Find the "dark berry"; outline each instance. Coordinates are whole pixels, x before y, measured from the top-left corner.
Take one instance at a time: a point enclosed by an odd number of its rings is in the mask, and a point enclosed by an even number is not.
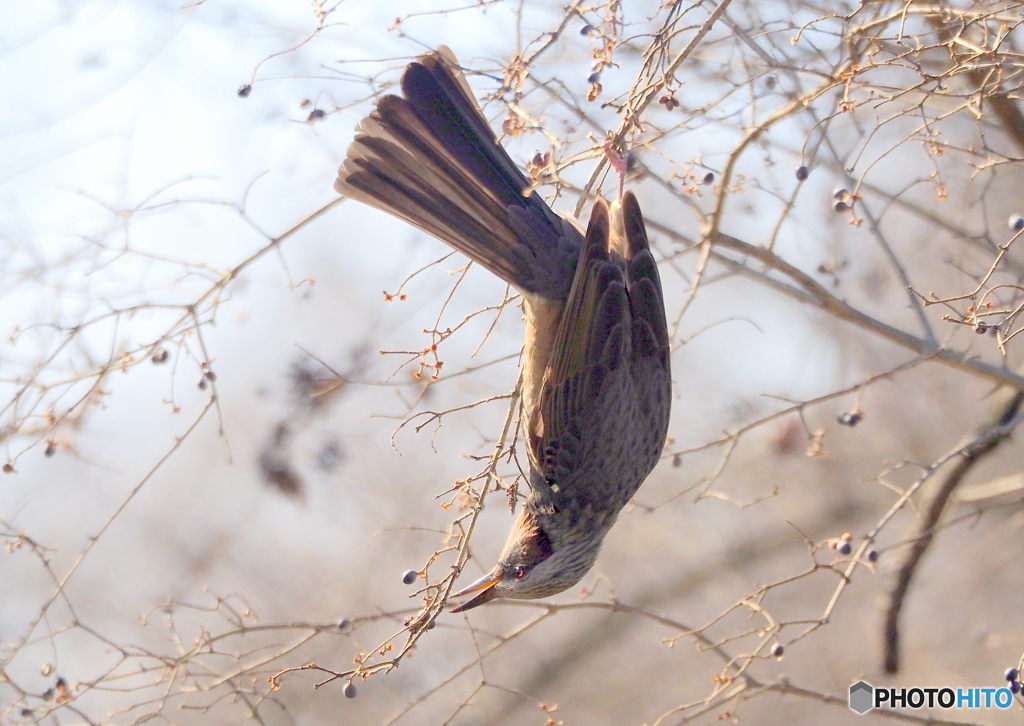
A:
[[[158,348],[153,351],[151,358],[152,364],[158,365],[166,362],[169,357],[169,352],[163,348]]]
[[[838,552],[843,555],[849,555],[852,550],[852,546],[850,542],[843,541],[837,548]]]
[[[238,88],[237,94],[239,98],[248,98],[252,91],[252,86],[249,84],[245,84]]]
[[[338,621],[336,626],[339,630],[343,630],[347,628],[350,624],[350,620],[347,618],[343,618]]]
[[[979,335],[984,335],[988,330],[988,326],[985,322],[980,322],[974,327],[974,332]]]
[[[587,83],[591,84],[595,84],[599,82],[601,75],[600,71],[597,71],[590,74],[587,79]]]
[[[413,584],[416,580],[418,576],[417,572],[413,570],[409,570],[403,574],[402,579],[403,584],[409,585]]]
[[[355,685],[351,681],[345,685],[343,692],[346,698],[355,698],[357,694],[357,690]]]
[[[57,448],[55,442],[48,441],[45,448],[44,455],[47,457],[51,457],[55,455]]]
[[[322,109],[313,109],[309,114],[307,121],[309,122],[313,122],[324,118],[326,114]]]
[[[837,416],[837,421],[839,424],[851,427],[855,426],[863,419],[863,414],[859,412],[856,411],[852,412],[843,412]]]
[[[1024,216],[1017,214],[1012,214],[1008,220],[1008,225],[1011,230],[1015,231],[1019,231],[1024,229]]]
[[[798,167],[795,173],[797,180],[802,182],[806,180],[809,175],[809,171],[808,167],[801,165],[803,166]]]
[[[845,212],[849,209],[849,205],[844,201],[837,201],[833,207],[834,211],[841,213]]]
[[[207,383],[206,377],[204,376],[205,377],[201,378],[197,385],[200,390],[204,390],[206,389],[208,384]]]
[[[709,185],[713,183],[715,179],[714,173],[708,172],[701,181],[701,185]]]
[[[587,36],[594,30],[593,26],[589,24],[585,24],[580,31],[580,35]]]
[[[839,187],[834,190],[833,194],[833,198],[837,200],[846,200],[850,195],[849,191],[845,188]]]
[[[875,563],[878,559],[879,553],[875,550],[870,550],[867,554],[867,558],[870,562]]]
[[[781,643],[776,643],[773,647],[771,653],[773,656],[777,658],[782,656],[784,652],[784,647]]]
[[[1017,681],[1013,681],[1009,683],[1009,687],[1012,693],[1016,693],[1020,692],[1021,688],[1021,683]]]
[[[1019,673],[1017,668],[1011,667],[1004,672],[1004,676],[1005,680],[1010,681],[1016,681],[1018,677]]]

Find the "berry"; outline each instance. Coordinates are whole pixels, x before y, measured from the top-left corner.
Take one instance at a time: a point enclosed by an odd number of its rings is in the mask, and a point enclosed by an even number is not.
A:
[[[355,684],[350,682],[345,685],[343,692],[346,698],[355,698],[357,694],[357,690]]]
[[[808,178],[809,174],[809,170],[807,166],[802,165],[796,169],[795,175],[798,181],[804,181]]]
[[[590,74],[587,79],[587,83],[592,85],[598,83],[600,79],[601,75],[600,71],[597,71]]]
[[[849,191],[845,188],[839,187],[834,190],[833,194],[833,198],[837,200],[846,200],[850,195]]]
[[[57,450],[56,444],[52,441],[48,441],[45,449],[44,454],[46,457],[50,457],[54,456]]]
[[[849,205],[844,201],[837,201],[833,207],[834,211],[841,213],[846,211],[849,209]]]
[[[852,546],[850,542],[843,541],[837,548],[840,554],[845,555],[849,555],[852,550]]]
[[[837,421],[839,424],[851,427],[855,426],[863,419],[863,414],[857,411],[852,412],[843,412],[837,416]]]
[[[585,24],[580,31],[580,35],[587,36],[594,31],[594,27],[589,24]]]
[[[708,172],[703,178],[701,182],[702,185],[709,185],[713,183],[715,179],[714,173]]]
[[[338,621],[336,626],[339,630],[343,630],[350,625],[350,620],[347,618],[343,618]]]
[[[1019,673],[1017,668],[1011,667],[1004,672],[1004,676],[1005,680],[1010,681],[1016,681],[1018,677]]]
[[[1016,681],[1009,682],[1009,687],[1011,692],[1016,694],[1021,691],[1021,686],[1020,682]]]
[[[166,362],[169,357],[169,353],[166,349],[162,348],[158,348],[152,353],[151,360],[153,364],[158,365]]]
[[[782,656],[784,652],[784,647],[781,643],[776,643],[773,647],[771,653],[774,657],[778,658]]]
[[[252,86],[249,84],[245,84],[240,86],[237,92],[238,97],[243,98],[248,98],[252,91]]]
[[[878,560],[879,553],[875,550],[870,550],[867,554],[868,561],[873,563]]]
[[[1012,214],[1008,220],[1008,225],[1011,230],[1015,231],[1019,231],[1024,229],[1024,216],[1017,214]]]
[[[974,332],[979,335],[984,335],[988,330],[988,326],[985,322],[980,322],[974,327]]]
[[[417,572],[413,570],[410,570],[403,573],[402,580],[403,584],[409,585],[413,584],[416,580],[418,576]]]

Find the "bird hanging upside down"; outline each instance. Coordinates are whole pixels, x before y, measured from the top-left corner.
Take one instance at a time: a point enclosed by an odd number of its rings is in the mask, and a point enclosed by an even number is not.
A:
[[[537,599],[558,593],[578,583],[595,563],[603,540],[621,510],[660,459],[668,426],[671,392],[669,345],[661,284],[637,200],[630,192],[610,204],[598,198],[585,236],[576,224],[553,213],[500,145],[476,102],[452,52],[444,46],[408,64],[401,82],[403,96],[386,95],[360,124],[334,186],[339,193],[390,213],[443,240],[518,289],[525,300],[526,334],[522,358],[522,424],[526,434],[531,492],[520,511],[496,567],[457,595],[476,594],[452,612],[464,611],[497,598]]]

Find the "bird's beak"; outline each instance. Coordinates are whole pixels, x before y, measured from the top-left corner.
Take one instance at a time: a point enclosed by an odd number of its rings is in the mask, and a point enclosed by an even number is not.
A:
[[[471,609],[488,602],[492,600],[497,596],[497,592],[494,587],[501,578],[499,574],[491,572],[478,580],[468,587],[457,593],[454,597],[459,597],[473,593],[480,593],[465,603],[452,609],[450,612],[457,613]]]

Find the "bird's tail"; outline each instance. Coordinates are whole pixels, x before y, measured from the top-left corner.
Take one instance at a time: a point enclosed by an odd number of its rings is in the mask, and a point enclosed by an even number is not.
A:
[[[583,238],[575,228],[552,211],[536,192],[527,192],[531,184],[500,145],[478,107],[451,51],[443,47],[419,58],[407,67],[401,81],[403,96],[387,95],[380,99],[375,110],[361,122],[334,186],[339,193],[386,211],[443,240],[518,288],[558,301],[567,297]]]

